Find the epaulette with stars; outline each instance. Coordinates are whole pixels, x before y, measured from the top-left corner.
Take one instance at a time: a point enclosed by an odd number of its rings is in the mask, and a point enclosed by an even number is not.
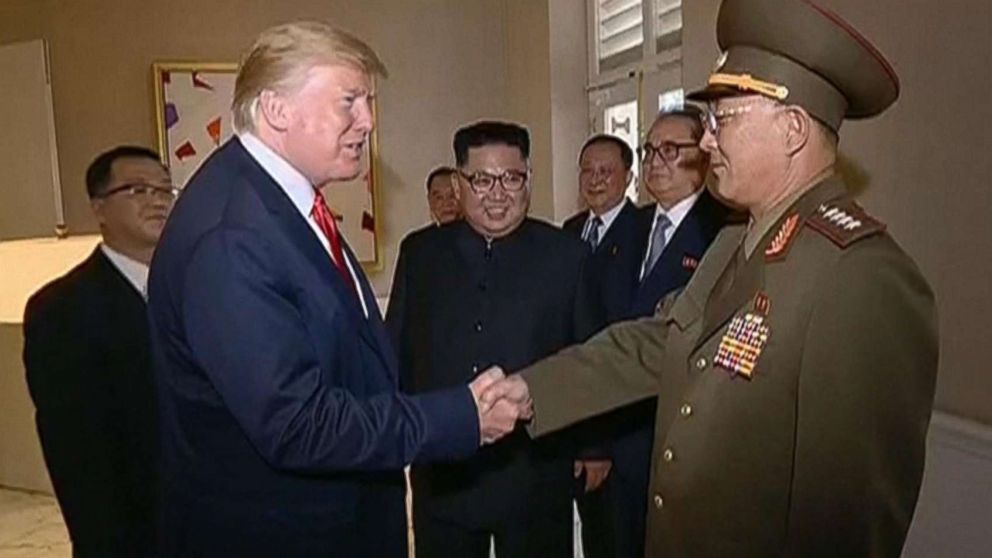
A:
[[[805,222],[809,227],[821,233],[841,248],[846,248],[860,240],[882,232],[886,229],[885,224],[868,215],[858,204],[851,200],[847,200],[835,203],[831,202],[821,204]]]

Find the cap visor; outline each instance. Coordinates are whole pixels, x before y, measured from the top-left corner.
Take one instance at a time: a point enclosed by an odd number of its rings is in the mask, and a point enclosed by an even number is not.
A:
[[[731,86],[721,85],[709,85],[701,89],[691,92],[685,97],[689,100],[697,102],[706,102],[725,97],[749,95],[757,93],[750,93]]]

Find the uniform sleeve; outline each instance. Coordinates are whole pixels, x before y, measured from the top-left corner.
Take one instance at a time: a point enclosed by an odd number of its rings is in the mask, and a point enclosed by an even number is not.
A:
[[[385,372],[363,368],[382,364],[351,360],[341,352],[345,344],[358,342],[352,321],[343,308],[328,318],[335,327],[325,333],[335,369],[322,371],[307,328],[306,317],[295,298],[308,295],[297,291],[284,275],[273,269],[280,260],[268,252],[263,237],[247,231],[220,230],[204,238],[188,265],[183,290],[183,323],[193,358],[204,371],[227,408],[257,451],[273,468],[303,472],[324,472],[340,470],[397,469],[416,460],[431,460],[467,456],[479,446],[479,423],[475,404],[467,385],[411,398],[394,391],[361,398],[327,380]]]
[[[538,436],[553,432],[580,421],[647,398],[657,395],[661,359],[664,348],[664,323],[656,317],[635,321],[618,323],[604,330],[585,343],[562,351],[523,370],[521,374],[528,385],[535,407],[535,417],[528,429],[532,435]]]
[[[80,547],[101,549],[109,555],[115,549],[124,548],[128,533],[121,526],[127,524],[127,506],[114,489],[118,484],[116,463],[127,458],[121,452],[113,405],[107,398],[110,391],[102,381],[101,361],[69,318],[58,306],[67,307],[65,300],[33,300],[28,304],[24,324],[24,361],[29,391],[36,408],[36,424],[47,468],[63,514],[73,539]]]
[[[823,281],[806,334],[799,381],[795,459],[786,556],[847,556],[898,557],[913,514],[923,471],[926,435],[934,393],[938,353],[936,316],[932,292],[913,265],[886,236],[860,242],[843,255],[838,269]]]

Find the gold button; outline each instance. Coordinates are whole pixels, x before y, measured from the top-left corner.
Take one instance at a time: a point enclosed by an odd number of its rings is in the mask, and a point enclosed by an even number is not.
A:
[[[689,417],[692,413],[693,412],[692,408],[690,404],[687,403],[682,405],[680,409],[680,413],[682,417]]]
[[[708,363],[706,358],[704,357],[700,357],[696,362],[696,367],[701,370],[706,368],[706,367]]]
[[[664,501],[662,497],[660,495],[656,494],[653,498],[654,506],[655,504],[656,509],[662,509],[664,505]]]
[[[667,462],[671,462],[674,457],[674,453],[670,448],[663,451],[663,459]]]

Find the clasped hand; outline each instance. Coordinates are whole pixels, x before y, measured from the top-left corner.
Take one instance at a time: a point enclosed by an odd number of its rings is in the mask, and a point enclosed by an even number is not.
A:
[[[507,376],[500,367],[494,366],[479,375],[469,386],[476,403],[479,414],[481,440],[483,444],[491,444],[513,431],[519,420],[530,420],[533,416],[533,406],[526,382],[518,375]]]

